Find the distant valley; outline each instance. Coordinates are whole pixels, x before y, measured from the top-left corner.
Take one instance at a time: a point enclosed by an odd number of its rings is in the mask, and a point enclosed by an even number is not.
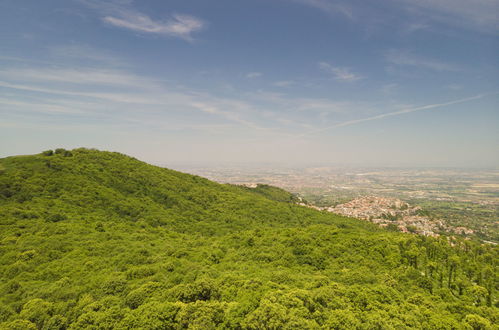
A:
[[[183,165],[182,169],[188,172],[204,176],[218,182],[251,185],[262,183],[278,186],[302,197],[310,204],[330,211],[340,204],[353,203],[343,211],[336,209],[337,213],[367,219],[362,210],[367,208],[376,214],[377,204],[361,203],[370,195],[380,200],[396,198],[411,205],[418,210],[417,214],[405,215],[406,220],[399,223],[404,231],[409,228],[422,234],[431,235],[443,232],[477,238],[494,243],[499,243],[499,169],[446,169],[390,168],[312,167],[295,168],[283,166],[211,166],[207,167]]]

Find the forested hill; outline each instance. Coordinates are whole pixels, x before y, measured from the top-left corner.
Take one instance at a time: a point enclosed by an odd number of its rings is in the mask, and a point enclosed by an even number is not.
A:
[[[37,155],[0,158],[0,329],[211,329],[218,328],[251,329],[497,329],[499,315],[496,296],[498,248],[465,241],[451,241],[390,232],[363,221],[341,217],[296,205],[293,195],[273,187],[263,186],[251,188],[217,184],[203,178],[149,165],[121,154],[85,149],[66,150],[59,149]]]

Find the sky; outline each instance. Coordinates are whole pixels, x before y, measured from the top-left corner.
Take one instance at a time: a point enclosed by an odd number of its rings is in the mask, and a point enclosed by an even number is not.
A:
[[[312,163],[369,166],[499,167],[499,0],[215,0],[0,0],[0,157],[37,153],[47,149],[85,147],[122,152],[154,164],[193,163],[270,163],[290,165]]]

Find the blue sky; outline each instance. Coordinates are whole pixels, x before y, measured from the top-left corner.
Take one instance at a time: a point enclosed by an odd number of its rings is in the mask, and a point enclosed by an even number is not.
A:
[[[123,152],[153,163],[194,162],[271,162],[291,164],[314,163],[402,166],[499,166],[499,45],[497,41],[499,0],[382,0],[378,1],[294,0],[182,0],[43,0],[1,0],[0,9],[0,156],[33,153],[49,148],[82,146]]]

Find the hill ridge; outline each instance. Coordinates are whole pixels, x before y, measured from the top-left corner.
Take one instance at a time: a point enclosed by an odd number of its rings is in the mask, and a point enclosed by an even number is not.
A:
[[[339,328],[492,328],[498,321],[496,292],[498,251],[496,247],[456,240],[450,245],[446,238],[418,237],[385,230],[372,224],[296,205],[291,195],[277,188],[262,186],[257,189],[216,183],[203,178],[146,164],[123,154],[79,148],[35,155],[0,158],[0,290],[0,329],[111,329],[216,328],[251,329],[274,328],[334,329]]]

